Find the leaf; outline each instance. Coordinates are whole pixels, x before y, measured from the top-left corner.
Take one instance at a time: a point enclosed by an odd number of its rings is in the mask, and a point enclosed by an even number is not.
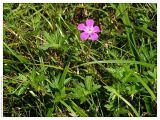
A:
[[[81,116],[79,117],[87,117],[88,116],[82,108],[81,108],[75,103],[71,100],[71,105],[74,110]]]
[[[63,89],[59,92],[59,91],[55,93],[54,98],[55,96],[54,103],[58,103],[62,100],[66,99],[67,95],[65,93],[65,88],[61,88]]]
[[[142,78],[135,73],[133,75],[137,78],[148,92],[148,94],[149,92],[152,98],[152,100],[156,100],[156,97],[154,93],[144,81]]]
[[[48,110],[46,116],[47,117],[52,117],[53,115],[54,108],[48,108]]]
[[[28,84],[21,86],[19,90],[18,89],[16,93],[19,97],[21,94],[25,94],[24,93],[28,87]]]
[[[19,74],[19,76],[15,78],[17,78],[16,83],[18,79],[18,81],[22,81],[18,86],[13,92],[12,95],[14,93],[19,96],[25,93],[27,89],[29,86],[29,82],[26,80],[28,80],[26,76],[22,74]]]
[[[128,105],[133,111],[138,118],[139,115],[137,111],[132,105],[131,103],[130,103],[118,93],[117,92],[115,89],[109,86],[104,86],[104,88],[113,93],[116,95]]]
[[[92,76],[86,76],[85,85],[86,89],[90,91],[92,87],[92,83],[93,85],[92,80]]]
[[[45,38],[48,42],[49,43],[51,44],[53,40],[53,39],[49,33],[45,31],[44,32],[44,36]]]
[[[23,81],[27,81],[27,77],[25,75],[21,74],[19,74],[17,78],[18,79]]]
[[[140,30],[146,33],[154,39],[156,39],[156,34],[150,30],[146,28],[142,27],[136,27],[136,29]]]
[[[50,32],[50,34],[47,32],[45,30],[44,35],[44,36],[47,41],[48,42],[40,46],[40,49],[47,50],[48,48],[59,49],[59,48],[66,49],[66,46],[68,45],[64,44],[65,42],[66,37],[64,35],[63,36],[61,32],[63,31],[57,31],[59,30],[55,31],[55,32],[51,34]]]
[[[70,63],[68,63],[65,67],[62,75],[59,81],[59,85],[58,83],[59,87],[59,89],[63,88],[64,86],[65,81],[66,77],[69,67]]]
[[[93,86],[91,90],[92,93],[96,91],[100,88],[101,88],[101,85],[93,84]]]
[[[19,96],[23,94],[24,94],[27,89],[29,84],[28,81],[25,81],[21,83],[13,93],[14,93]]]
[[[124,107],[119,107],[121,108],[117,109],[117,111],[116,111],[118,115],[120,114],[124,115],[122,114],[127,114],[128,113],[128,109],[127,109]]]
[[[138,91],[136,90],[136,86],[135,85],[131,85],[133,86],[129,86],[125,88],[128,90],[128,94],[131,95],[132,101],[134,96]]]
[[[6,51],[10,54],[11,54],[17,58],[20,62],[25,63],[30,63],[30,61],[21,55],[17,53],[13,50],[4,42],[3,41],[4,46],[10,51]],[[5,49],[4,48],[4,50],[5,50]]]
[[[127,4],[122,3],[121,5],[120,3],[118,7],[120,11],[123,15],[121,18],[126,27],[125,27],[128,38],[128,40],[131,52],[134,54],[136,62],[137,61],[141,60],[140,59],[137,49],[136,43],[133,32],[131,27],[132,25],[129,18],[128,14],[128,10],[127,10],[129,5]],[[137,65],[139,69],[140,71],[140,66],[138,65]]]
[[[138,61],[124,60],[106,60],[102,61],[95,61],[83,63],[77,66],[72,67],[72,68],[76,68],[82,66],[87,66],[93,64],[106,63],[107,64],[111,63],[120,64],[138,64],[148,67],[155,67],[155,65],[153,64],[142,62]]]
[[[152,113],[152,108],[153,108],[151,99],[148,97],[144,96],[144,100],[146,109],[148,113]]]
[[[68,111],[72,113],[73,116],[77,116],[76,112],[74,112],[74,111],[68,104],[61,100],[60,103],[61,101],[61,105],[62,104],[66,107]]]
[[[32,96],[34,97],[38,97],[33,91],[29,91]]]
[[[86,91],[84,87],[85,86],[82,86],[78,84],[76,84],[74,88],[70,89],[73,91],[70,93],[71,98],[78,99],[80,99],[80,102],[81,104],[87,100],[87,96],[89,93],[89,91]]]
[[[44,50],[48,50],[47,49],[52,47],[57,48],[59,48],[59,45],[57,44],[51,45],[53,44],[45,44],[39,47],[39,48]]]

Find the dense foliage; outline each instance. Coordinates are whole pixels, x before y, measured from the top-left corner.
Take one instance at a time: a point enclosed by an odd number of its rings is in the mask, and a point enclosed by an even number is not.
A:
[[[94,4],[39,4],[33,4],[3,3],[3,58],[3,74],[3,108],[4,116],[46,116],[50,117],[57,116],[91,116],[95,117],[126,116],[157,116],[157,41],[157,4],[104,4],[100,3]],[[98,41],[93,41],[89,40],[83,41],[80,38],[80,32],[77,28],[77,24],[85,22],[88,18],[93,19],[96,25],[100,26],[101,32]]]

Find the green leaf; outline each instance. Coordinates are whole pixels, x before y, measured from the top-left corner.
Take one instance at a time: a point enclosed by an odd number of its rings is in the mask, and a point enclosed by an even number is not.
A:
[[[144,96],[144,100],[146,109],[148,113],[152,113],[152,108],[153,108],[151,99],[148,97]]]
[[[17,53],[13,50],[4,42],[3,41],[4,47],[5,47],[10,51],[6,51],[10,54],[11,54],[17,58],[20,62],[25,63],[30,63],[30,61],[26,59],[26,58],[21,55]]]
[[[104,86],[104,88],[113,93],[116,95],[128,105],[133,111],[138,118],[139,115],[137,111],[132,105],[131,103],[130,103],[124,98],[112,87],[108,86]]]
[[[134,54],[136,62],[137,61],[139,61],[140,60],[139,53],[138,54],[136,43],[132,29],[132,25],[129,18],[128,14],[128,10],[127,10],[129,6],[129,4],[126,4],[122,3],[121,5],[120,3],[118,7],[122,15],[122,17],[121,18],[126,27],[125,26],[127,37],[128,35],[128,40],[131,52]],[[137,65],[139,69],[140,71],[140,66],[138,65]]]
[[[59,89],[63,88],[64,86],[65,81],[66,77],[69,67],[70,63],[68,63],[65,67],[62,75],[59,81]]]
[[[71,100],[71,104],[72,108],[77,112],[78,115],[79,113],[80,117],[87,117],[88,116],[83,109],[79,107],[76,103]]]
[[[48,108],[48,110],[46,116],[47,117],[52,117],[53,115],[54,108]]]
[[[100,88],[101,88],[101,85],[93,84],[91,91],[92,92],[94,92]]]
[[[25,81],[21,83],[13,93],[14,93],[19,96],[25,93],[27,89],[29,84],[28,81]]]
[[[156,100],[156,97],[154,93],[146,83],[142,78],[135,73],[133,75],[137,78],[148,92],[148,94],[149,92],[152,98],[152,100]]]
[[[90,91],[92,87],[92,83],[93,85],[92,80],[92,76],[86,76],[85,85],[86,89]]]
[[[23,86],[21,86],[19,90],[18,89],[16,93],[19,97],[22,93],[23,95],[26,90],[28,86],[27,85],[27,84]]]
[[[32,96],[34,97],[38,97],[33,91],[29,91]]]
[[[61,101],[61,105],[62,104],[66,107],[68,111],[72,113],[73,116],[77,116],[76,112],[71,108],[68,104],[61,100],[60,103]]]
[[[136,27],[136,29],[140,30],[146,33],[154,39],[156,39],[156,34],[150,30],[146,28],[142,27]]]
[[[94,61],[80,64],[80,65],[72,67],[72,68],[76,68],[82,66],[87,66],[93,64],[97,64],[102,63],[105,64],[103,63],[110,64],[108,63],[122,64],[138,64],[148,67],[155,67],[155,65],[153,64],[142,62],[138,61],[124,60],[105,60],[103,61]]]
[[[52,34],[45,31],[44,34],[44,36],[47,41],[47,43],[45,43],[39,47],[41,48],[39,49],[47,50],[48,48],[59,49],[60,48],[65,49],[67,45],[66,46],[65,41],[66,37],[61,33],[63,32],[59,30],[58,32],[58,30],[53,33]]]
[[[39,47],[40,49],[47,50],[49,48],[53,47],[53,45],[48,43],[46,44],[45,44]],[[54,43],[54,48],[59,48],[59,45],[57,44],[55,45]]]

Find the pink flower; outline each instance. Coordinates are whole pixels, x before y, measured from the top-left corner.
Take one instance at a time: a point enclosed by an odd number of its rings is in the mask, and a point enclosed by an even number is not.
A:
[[[99,27],[97,26],[93,26],[94,24],[94,20],[90,19],[89,18],[86,22],[86,26],[84,23],[80,23],[78,26],[78,30],[80,30],[85,31],[80,34],[80,38],[83,40],[92,39],[90,40],[94,41],[98,39],[98,34],[96,33],[101,32]]]

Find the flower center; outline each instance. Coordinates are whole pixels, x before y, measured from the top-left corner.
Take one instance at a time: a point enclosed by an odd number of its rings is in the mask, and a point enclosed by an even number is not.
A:
[[[87,27],[86,30],[87,33],[92,33],[93,31],[93,27]]]

